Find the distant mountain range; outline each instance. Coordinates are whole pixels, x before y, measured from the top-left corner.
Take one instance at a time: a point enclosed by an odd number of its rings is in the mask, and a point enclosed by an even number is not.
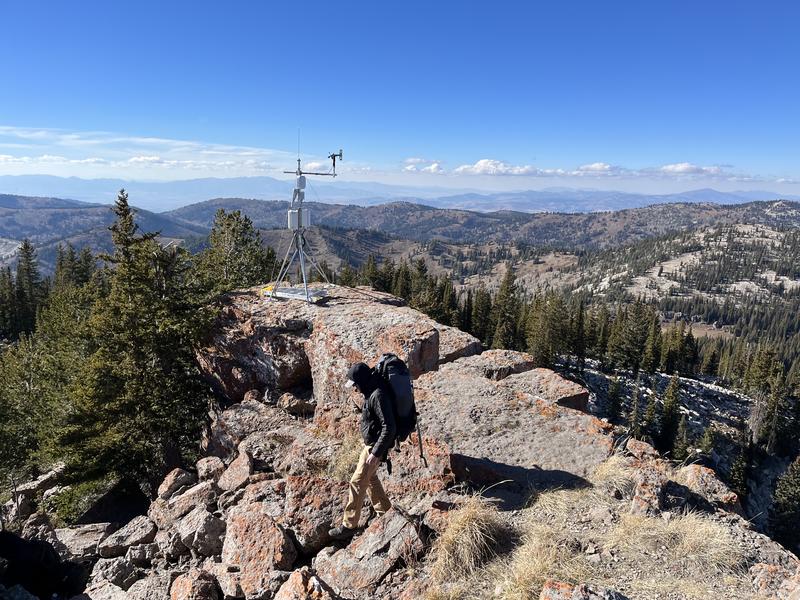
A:
[[[702,189],[672,194],[654,195],[612,191],[560,188],[507,192],[485,192],[444,188],[389,185],[374,182],[322,181],[316,179],[311,182],[306,199],[328,203],[342,203],[371,206],[398,200],[440,208],[455,208],[485,212],[504,210],[527,212],[586,212],[616,210],[677,202],[698,202],[724,204],[734,204],[760,200],[800,200],[800,196],[787,196],[768,191],[748,191],[722,192],[711,189]],[[293,181],[264,177],[214,178],[160,182],[127,181],[119,179],[87,179],[34,175],[0,176],[0,194],[71,199],[90,203],[111,204],[120,188],[128,190],[132,204],[152,212],[160,213],[213,198],[247,198],[263,200],[285,200],[291,196]]]
[[[692,230],[699,227],[739,223],[761,224],[778,228],[800,227],[800,203],[782,200],[747,202],[723,205],[713,203],[683,202],[614,211],[581,213],[557,212],[536,213],[506,210],[485,212],[429,206],[410,202],[397,202],[368,206],[306,202],[313,223],[332,229],[363,230],[379,234],[380,239],[373,236],[363,244],[359,236],[326,236],[328,247],[339,249],[334,253],[357,261],[371,253],[377,254],[391,241],[380,235],[421,244],[436,240],[454,244],[524,243],[537,246],[572,250],[613,247],[672,232]],[[30,197],[0,194],[0,264],[13,262],[14,247],[24,238],[31,239],[37,247],[44,272],[52,270],[57,244],[70,243],[77,248],[88,246],[96,252],[109,250],[111,242],[108,227],[114,219],[110,206],[48,197]],[[159,231],[165,240],[185,241],[194,247],[208,235],[217,209],[238,210],[250,217],[255,225],[265,232],[265,241],[278,245],[276,235],[285,231],[288,202],[233,198],[219,198],[194,204],[163,213],[154,213],[137,207],[137,221],[142,231]]]

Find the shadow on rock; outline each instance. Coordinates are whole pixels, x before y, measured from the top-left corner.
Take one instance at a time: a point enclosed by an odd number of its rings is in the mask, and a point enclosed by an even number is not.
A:
[[[577,489],[591,486],[590,482],[584,478],[562,470],[548,470],[535,467],[529,468],[501,463],[485,458],[475,458],[453,453],[452,464],[457,480],[482,489],[482,495],[497,499],[500,510],[512,510],[525,506],[532,495],[556,489]]]
[[[41,598],[51,598],[54,594],[65,597],[71,597],[82,592],[88,579],[88,572],[83,566],[70,562],[64,562],[51,544],[38,540],[25,540],[8,531],[0,531],[0,557],[7,562],[5,573],[0,573],[0,583],[6,586],[20,585],[33,594]]]

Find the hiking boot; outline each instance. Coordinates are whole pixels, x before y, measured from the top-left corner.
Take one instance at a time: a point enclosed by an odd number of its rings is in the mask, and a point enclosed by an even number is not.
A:
[[[351,537],[355,534],[356,529],[347,527],[343,525],[333,528],[328,531],[328,535],[334,540],[342,540],[347,539]]]

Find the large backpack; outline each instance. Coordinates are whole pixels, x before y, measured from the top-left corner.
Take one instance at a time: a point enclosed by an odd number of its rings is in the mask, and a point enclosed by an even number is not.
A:
[[[417,427],[417,413],[411,376],[408,368],[404,361],[394,354],[388,353],[381,356],[374,370],[391,388],[396,428],[396,441],[401,442],[406,440]]]

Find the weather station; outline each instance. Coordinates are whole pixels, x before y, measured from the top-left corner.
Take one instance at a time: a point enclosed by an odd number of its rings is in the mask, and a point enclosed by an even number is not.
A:
[[[309,209],[304,208],[303,203],[305,198],[306,176],[325,176],[336,177],[336,162],[344,160],[342,149],[337,153],[332,153],[327,156],[332,162],[331,170],[327,172],[303,171],[300,158],[297,159],[297,167],[295,171],[283,171],[296,176],[292,199],[287,214],[287,228],[293,233],[289,243],[276,280],[264,289],[264,294],[271,298],[298,299],[311,303],[317,303],[327,296],[327,289],[309,289],[307,270],[314,267],[326,283],[330,284],[327,275],[314,258],[304,232],[311,224],[311,214]],[[290,269],[295,260],[299,261],[299,270],[302,288],[299,287],[300,281],[294,286],[288,280]],[[287,279],[288,286],[280,287]]]

